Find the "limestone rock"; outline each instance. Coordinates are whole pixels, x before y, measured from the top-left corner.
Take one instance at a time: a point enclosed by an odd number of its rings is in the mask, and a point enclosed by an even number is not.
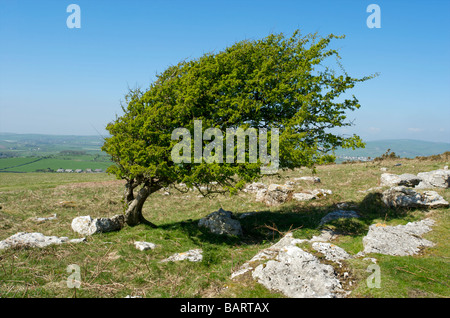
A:
[[[57,219],[57,214],[53,214],[53,216],[49,217],[36,217],[35,216],[34,221],[39,222],[44,222]]]
[[[40,247],[40,248],[55,244],[72,243],[77,243],[85,241],[85,239],[78,239],[70,240],[66,237],[46,236],[41,233],[33,232],[35,233],[19,232],[0,242],[0,249],[4,249],[14,247],[24,246],[25,247]]]
[[[153,249],[157,246],[153,243],[142,241],[135,241],[134,244],[136,248],[137,249],[141,251],[150,250],[148,249]]]
[[[261,189],[257,192],[256,196],[256,200],[264,203],[268,206],[273,206],[281,204],[289,200],[293,191],[293,187],[289,185],[270,184],[266,189]]]
[[[358,213],[354,211],[338,210],[328,213],[328,214],[322,218],[319,225],[322,225],[336,219],[343,218],[358,218],[360,217]]]
[[[435,223],[431,218],[416,222],[411,222],[405,225],[391,226],[387,226],[383,224],[374,224],[369,227],[368,235],[363,238],[364,251],[363,249],[363,254],[372,253],[377,253],[389,255],[404,256],[416,254],[418,253],[421,247],[429,247],[434,245],[434,243],[420,237],[431,230],[431,226]]]
[[[236,277],[245,273],[246,272],[254,270],[258,262],[265,261],[270,259],[274,259],[278,254],[280,250],[288,246],[297,244],[306,241],[301,239],[293,239],[292,233],[288,233],[281,239],[275,244],[269,247],[258,252],[254,257],[244,264],[235,272],[231,276],[232,279]]]
[[[322,180],[318,177],[312,176],[303,176],[305,177],[301,177],[293,178],[292,180],[297,183],[297,182],[302,181],[310,182],[315,183],[320,183],[321,181]]]
[[[322,189],[316,189],[308,191],[298,192],[292,194],[292,198],[297,201],[305,201],[322,198],[332,194],[332,190]]]
[[[243,190],[245,192],[254,193],[252,192],[257,192],[262,189],[266,189],[268,187],[265,184],[261,183],[254,182],[252,183],[247,185]]]
[[[340,260],[345,260],[351,258],[351,255],[350,255],[343,249],[338,246],[335,245],[330,243],[320,242],[313,242],[312,247],[317,251],[324,255],[326,259],[334,262],[340,264]]]
[[[422,181],[418,186],[420,188],[430,187],[449,188],[450,186],[450,170],[442,169],[438,169],[440,170],[436,170],[428,172],[422,172],[417,175]]]
[[[237,220],[233,219],[233,215],[232,212],[223,210],[221,207],[219,210],[208,215],[207,217],[200,219],[198,225],[202,227],[207,227],[212,233],[222,235],[222,234],[231,235],[235,235],[239,236],[242,235],[242,228],[240,222]]]
[[[421,178],[415,175],[411,174],[405,174],[399,175],[387,173],[383,173],[380,178],[380,182],[382,186],[402,186],[413,187],[419,184],[422,180]]]
[[[84,235],[92,235],[97,233],[101,233],[115,231],[120,230],[124,225],[125,221],[123,215],[117,215],[110,218],[97,218],[93,219],[89,216],[83,216],[77,217],[72,221],[71,225],[73,230],[78,233]]]
[[[342,287],[331,265],[326,265],[319,262],[318,258],[296,246],[290,245],[282,248],[274,260],[270,260],[263,264],[257,266],[252,274],[253,278],[270,290],[278,291],[291,298],[328,298],[337,297],[338,293],[342,292]]]
[[[168,258],[164,259],[165,260],[160,261],[161,263],[168,262],[173,261],[171,262],[186,260],[193,262],[198,262],[202,261],[203,256],[202,255],[202,250],[200,249],[194,249],[186,252],[178,253],[174,254]]]
[[[382,193],[382,201],[389,207],[400,207],[419,208],[423,207],[426,208],[431,208],[448,207],[449,203],[442,198],[439,194],[434,191],[426,191],[422,194],[417,192],[412,189],[401,186],[396,186],[398,187],[393,187],[387,190]]]

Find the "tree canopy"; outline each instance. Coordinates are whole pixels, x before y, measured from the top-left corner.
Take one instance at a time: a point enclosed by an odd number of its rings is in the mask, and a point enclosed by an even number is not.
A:
[[[361,139],[355,135],[347,137],[331,133],[330,128],[349,126],[353,124],[346,118],[346,112],[356,110],[360,105],[356,97],[338,98],[357,83],[374,77],[353,78],[344,71],[337,51],[329,48],[330,41],[344,37],[331,34],[325,37],[310,34],[303,36],[297,30],[290,38],[282,34],[272,34],[262,39],[241,41],[219,52],[206,54],[196,59],[182,61],[159,74],[147,91],[136,89],[130,91],[122,108],[124,113],[106,127],[111,136],[106,138],[102,149],[110,155],[115,164],[107,170],[119,178],[127,180],[126,190],[127,204],[127,223],[131,225],[146,221],[141,214],[142,204],[150,194],[171,184],[185,183],[189,188],[207,184],[206,194],[219,189],[232,192],[245,184],[261,176],[261,167],[268,163],[261,160],[241,162],[212,162],[189,160],[179,163],[173,162],[172,149],[181,141],[173,136],[174,130],[182,128],[194,136],[195,122],[201,121],[203,135],[207,128],[215,128],[227,136],[227,129],[265,129],[270,137],[275,130],[279,131],[278,165],[280,169],[314,165],[335,160],[331,152],[338,147],[363,147]],[[203,137],[202,149],[208,146],[208,135]],[[330,60],[335,63],[337,71],[326,64]],[[249,159],[249,150],[244,155]],[[214,148],[213,154],[221,148]],[[272,147],[269,136],[268,146]],[[216,188],[210,186],[213,181]],[[189,156],[194,157],[194,151]]]

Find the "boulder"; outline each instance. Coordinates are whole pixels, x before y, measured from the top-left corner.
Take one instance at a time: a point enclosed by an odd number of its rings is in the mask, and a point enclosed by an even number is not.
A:
[[[14,247],[38,247],[42,248],[50,245],[68,243],[75,243],[84,242],[85,240],[84,238],[80,239],[74,239],[70,240],[66,237],[46,236],[44,234],[35,232],[33,233],[19,232],[0,242],[0,249],[4,249]]]
[[[434,187],[445,188],[449,188],[450,186],[450,170],[442,169],[438,169],[440,170],[436,170],[428,172],[422,172],[417,175],[421,180],[422,181],[419,185],[418,183],[418,188],[430,188]]]
[[[293,191],[293,187],[289,185],[270,184],[266,189],[261,189],[257,192],[256,196],[256,200],[264,203],[268,206],[273,206],[281,204],[289,200]]]
[[[369,227],[368,234],[363,239],[363,243],[364,247],[363,254],[372,253],[377,253],[389,255],[402,256],[417,254],[422,247],[429,247],[434,245],[434,243],[420,237],[431,230],[431,226],[435,223],[432,219],[426,219],[421,221],[407,223],[406,225],[390,226],[383,224],[374,224]]]
[[[202,250],[200,249],[194,249],[186,252],[178,253],[174,254],[168,258],[165,259],[160,261],[160,263],[169,262],[181,261],[186,260],[193,262],[198,262],[202,261],[203,256],[202,255]]]
[[[98,233],[102,233],[106,232],[117,231],[123,228],[125,220],[123,215],[117,215],[110,218],[96,218],[94,219],[89,216],[83,216],[77,217],[72,221],[71,225],[73,230],[78,233],[84,235],[92,235]]]
[[[421,178],[415,175],[411,174],[405,174],[399,175],[387,173],[383,173],[380,178],[381,187],[382,186],[402,186],[413,187],[419,184],[422,180]]]
[[[239,236],[242,235],[242,229],[241,225],[239,221],[234,219],[232,212],[223,210],[221,207],[219,210],[210,214],[204,218],[199,220],[198,226],[208,228],[212,233],[222,235],[222,234],[231,235],[235,235]]]
[[[319,225],[322,225],[336,219],[345,218],[358,218],[360,217],[358,213],[354,211],[341,210],[337,210],[327,214],[327,215],[322,218]]]
[[[448,207],[449,203],[442,198],[439,194],[434,191],[426,191],[422,194],[417,192],[412,189],[401,186],[396,186],[398,187],[393,187],[387,190],[382,193],[382,201],[389,207],[422,208],[433,208]]]

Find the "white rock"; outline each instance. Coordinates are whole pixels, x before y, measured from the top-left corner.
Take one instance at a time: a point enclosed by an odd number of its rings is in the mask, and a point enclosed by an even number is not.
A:
[[[291,179],[295,182],[302,181],[303,181],[315,183],[320,183],[321,181],[322,180],[318,177],[312,176],[306,176],[302,177],[299,177]]]
[[[168,262],[173,261],[171,262],[186,260],[193,262],[198,262],[202,261],[203,256],[202,255],[202,250],[200,249],[194,249],[186,252],[178,253],[174,254],[168,258],[164,259],[165,260],[160,261],[161,263]]]
[[[258,190],[256,196],[256,200],[264,203],[268,206],[273,206],[281,204],[289,200],[292,192],[293,192],[293,187],[288,185],[270,184],[266,189],[262,189]]]
[[[40,248],[55,244],[72,243],[77,243],[85,241],[85,239],[78,239],[70,240],[66,237],[46,236],[41,233],[33,232],[35,233],[19,232],[4,240],[0,242],[0,249],[4,249],[8,248],[21,246],[30,247],[40,247]]]
[[[442,198],[437,192],[433,191],[426,191],[422,194],[419,193],[409,188],[402,186],[396,186],[398,187],[393,187],[387,190],[382,193],[382,201],[389,207],[403,207],[418,208],[423,207],[428,208],[433,208],[448,207],[449,203]]]
[[[254,182],[246,186],[243,190],[245,192],[249,192],[251,193],[256,192],[262,189],[266,189],[268,187],[265,184],[257,182]]]
[[[341,260],[345,260],[351,258],[351,255],[347,253],[344,249],[340,248],[340,247],[330,243],[318,242],[313,242],[312,247],[317,251],[324,255],[326,259],[335,262],[339,264]]]
[[[37,222],[43,222],[51,220],[53,220],[57,219],[57,214],[53,214],[53,216],[49,217],[36,217],[33,219]]]
[[[380,178],[381,187],[382,186],[402,186],[400,185],[406,186],[413,187],[419,184],[422,180],[421,178],[415,175],[411,174],[405,174],[399,175],[387,173],[383,173]]]
[[[429,185],[433,187],[445,188],[449,188],[450,186],[450,170],[442,169],[438,170],[436,170],[428,172],[422,172],[417,174],[418,178],[419,176],[424,183],[425,184],[421,186],[424,187],[424,185]]]
[[[263,264],[257,266],[252,274],[253,278],[270,290],[278,291],[291,298],[328,298],[337,297],[342,291],[342,287],[336,276],[333,266],[323,264],[313,255],[304,251],[299,247],[290,245],[280,250],[280,251],[274,260],[270,260]]]
[[[405,225],[391,226],[387,226],[383,224],[374,224],[369,227],[369,232],[363,239],[364,250],[363,251],[364,254],[371,253],[377,253],[389,255],[404,256],[417,254],[420,250],[421,247],[429,247],[434,245],[434,243],[420,237],[431,230],[431,226],[435,223],[431,218],[416,222],[411,222]]]
[[[142,241],[135,241],[134,244],[136,248],[137,249],[141,251],[150,250],[148,249],[153,249],[157,246],[153,243]]]
[[[84,235],[92,235],[97,233],[101,233],[120,230],[124,225],[124,215],[117,215],[110,218],[98,218],[94,219],[89,216],[82,216],[74,218],[71,224],[73,230],[78,233]]]
[[[297,192],[292,194],[292,199],[293,199],[297,201],[305,201],[322,198],[332,194],[332,190],[322,189],[315,189],[309,191]]]

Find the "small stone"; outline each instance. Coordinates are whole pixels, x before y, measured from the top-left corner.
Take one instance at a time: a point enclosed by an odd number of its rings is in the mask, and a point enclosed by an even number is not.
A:
[[[39,222],[43,222],[51,220],[53,220],[57,219],[57,214],[53,214],[53,216],[49,217],[36,217],[35,216],[34,221]]]
[[[165,260],[159,261],[162,263],[172,261],[172,262],[186,260],[193,262],[198,262],[202,261],[203,256],[202,255],[202,250],[200,249],[194,249],[186,252],[178,253],[174,254],[168,258],[164,259]]]
[[[134,244],[137,250],[143,251],[153,249],[157,246],[153,243],[142,241],[135,241]]]
[[[303,177],[293,178],[293,180],[294,182],[303,181],[315,183],[320,183],[321,181],[322,180],[318,177],[312,176],[305,176]]]

